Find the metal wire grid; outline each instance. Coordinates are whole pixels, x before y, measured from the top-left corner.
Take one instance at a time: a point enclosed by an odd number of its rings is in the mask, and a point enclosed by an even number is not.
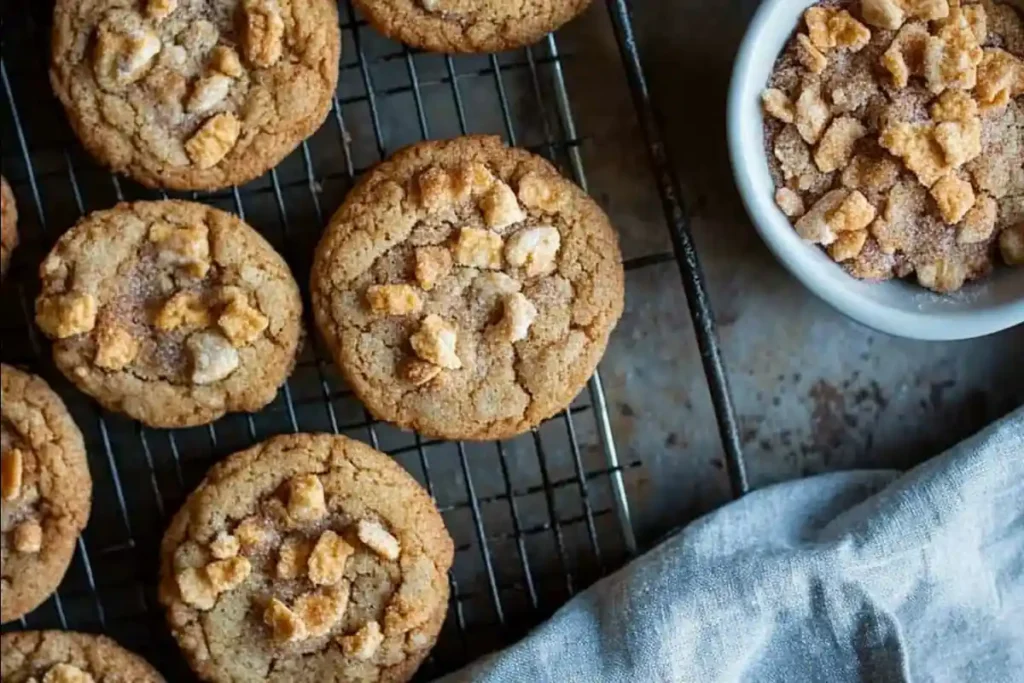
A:
[[[104,631],[144,654],[176,681],[189,678],[166,632],[155,598],[156,552],[165,522],[214,460],[277,432],[327,431],[358,436],[400,460],[434,495],[458,546],[451,578],[451,611],[442,638],[420,677],[429,678],[516,639],[576,592],[636,552],[623,473],[639,463],[619,463],[599,375],[570,409],[524,437],[497,444],[449,444],[403,433],[372,419],[339,380],[313,334],[280,398],[258,415],[232,416],[206,428],[158,432],[103,412],[67,385],[50,366],[47,350],[31,323],[35,285],[34,268],[58,235],[80,215],[124,199],[163,197],[96,169],[76,145],[46,84],[46,54],[50,4],[25,1],[4,4],[4,55],[0,64],[4,93],[4,167],[20,201],[22,242],[6,285],[19,295],[0,302],[4,361],[22,364],[45,377],[62,393],[86,436],[95,488],[93,517],[59,593],[19,625],[32,628],[55,627]],[[341,8],[344,41],[341,83],[328,124],[277,169],[243,188],[191,197],[232,210],[259,228],[289,260],[301,285],[307,281],[310,252],[326,219],[358,174],[402,145],[417,139],[487,131],[546,155],[587,187],[559,46],[552,36],[537,47],[512,54],[457,58],[417,53],[377,37],[345,2]],[[706,361],[718,358],[713,326],[693,248],[653,120],[624,2],[608,2],[663,196],[687,290]],[[720,361],[707,366],[725,436],[729,435],[729,403]],[[655,254],[626,264],[632,269],[673,259],[671,254]],[[731,471],[742,473],[742,462],[729,457]]]

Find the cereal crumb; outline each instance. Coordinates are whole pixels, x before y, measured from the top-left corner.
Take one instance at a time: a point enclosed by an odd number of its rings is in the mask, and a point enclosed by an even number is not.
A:
[[[226,559],[216,560],[208,564],[205,568],[205,572],[212,587],[217,593],[222,593],[240,586],[251,573],[251,562],[244,557],[232,557]]]
[[[378,522],[364,519],[357,522],[357,535],[360,541],[369,547],[380,556],[391,561],[397,560],[400,554],[400,542]]]
[[[342,578],[347,560],[356,550],[341,537],[331,530],[326,530],[321,535],[309,556],[308,565],[308,576],[314,584],[326,586],[333,585],[339,582]]]
[[[173,295],[158,312],[153,323],[156,328],[166,332],[173,331],[179,328],[194,329],[203,329],[210,324],[210,312],[196,294],[188,291],[182,291]]]
[[[830,173],[848,164],[853,153],[854,145],[867,134],[867,130],[859,120],[846,116],[835,118],[822,136],[814,155],[815,165],[824,173]]]
[[[977,68],[983,57],[983,52],[970,25],[959,10],[952,14],[935,35],[929,38],[924,55],[924,74],[928,88],[934,94],[938,94],[949,88],[956,88],[968,90],[974,88],[977,80]]]
[[[238,352],[224,336],[218,332],[208,331],[201,331],[191,335],[185,343],[192,361],[193,369],[191,379],[194,384],[199,385],[209,384],[222,380],[231,375],[240,364],[240,358]]]
[[[530,171],[525,174],[519,179],[517,193],[518,199],[524,206],[545,211],[554,212],[559,208],[561,199],[560,195],[545,178],[536,172]]]
[[[1024,223],[1004,229],[1000,234],[999,239],[999,246],[1001,255],[1004,261],[1007,265],[1016,266],[1024,265]]]
[[[297,642],[308,638],[308,632],[305,624],[298,616],[282,602],[276,598],[271,598],[270,602],[264,612],[262,621],[271,628],[273,640],[279,643]]]
[[[42,683],[95,683],[94,677],[87,672],[73,665],[65,663],[58,663],[48,670],[42,679]]]
[[[995,229],[998,213],[998,204],[995,199],[986,194],[982,194],[977,197],[975,204],[966,214],[958,229],[957,238],[958,244],[972,244],[986,241],[991,237]]]
[[[510,342],[517,342],[527,338],[530,328],[538,314],[536,306],[521,293],[517,292],[506,296],[503,302],[503,317],[497,328],[502,338]]]
[[[350,636],[345,636],[339,639],[341,645],[346,656],[363,661],[367,661],[372,659],[385,639],[378,621],[370,621],[365,624],[354,634]]]
[[[477,162],[470,162],[457,168],[452,177],[452,186],[457,200],[462,201],[478,197],[491,188],[496,180],[492,173],[484,164]]]
[[[820,199],[795,223],[794,227],[801,238],[816,243],[827,245],[832,243],[836,238],[834,230],[827,219],[828,215],[840,206],[850,193],[846,190],[834,190],[827,193]]]
[[[415,268],[415,274],[418,284],[426,291],[431,291],[438,282],[449,274],[452,268],[452,257],[449,250],[439,245],[416,248],[415,257],[416,261]]]
[[[868,230],[859,230],[841,233],[834,242],[828,246],[828,252],[830,256],[834,261],[839,262],[847,261],[856,257],[861,253],[868,236]]]
[[[831,111],[821,94],[820,83],[813,81],[805,84],[795,104],[795,125],[803,140],[809,144],[817,143],[824,131],[831,117]]]
[[[797,34],[797,58],[803,67],[813,74],[821,74],[827,68],[828,62],[827,58],[810,40],[805,34]],[[793,121],[786,121],[789,123]]]
[[[210,551],[214,558],[219,559],[228,559],[238,555],[241,547],[239,540],[234,536],[222,531],[217,536],[210,544]]]
[[[768,88],[762,94],[762,104],[765,112],[769,115],[787,124],[795,122],[795,106],[788,96],[782,90],[775,88]]]
[[[860,191],[854,190],[834,209],[826,214],[826,221],[835,233],[859,231],[866,229],[876,217],[877,213],[875,208]]]
[[[876,158],[856,154],[843,171],[841,179],[844,186],[850,189],[855,189],[877,193],[887,192],[898,180],[900,171],[900,164],[887,156]]]
[[[977,84],[975,92],[982,110],[1003,109],[1009,104],[1011,97],[1024,94],[1024,61],[1004,50],[996,48],[985,49],[978,70]]]
[[[149,0],[146,4],[146,9],[148,16],[159,22],[173,12],[177,8],[178,0]]]
[[[491,231],[473,228],[464,228],[460,230],[458,239],[454,248],[454,259],[459,265],[480,268],[500,270],[502,266],[502,254],[503,242],[501,236]]]
[[[975,204],[975,196],[973,188],[969,182],[960,178],[953,173],[949,173],[934,184],[930,192],[937,204],[940,212],[945,222],[952,225],[959,222]]]
[[[420,173],[416,180],[420,205],[430,213],[438,212],[450,206],[454,199],[454,192],[451,174],[442,168],[438,167],[430,167]]]
[[[416,289],[410,285],[402,284],[389,284],[385,285],[371,285],[367,290],[367,301],[372,311],[388,315],[402,315],[417,314],[422,310],[423,304],[422,300]]]
[[[43,530],[41,526],[38,522],[29,520],[21,523],[16,526],[13,532],[13,544],[16,551],[20,553],[29,554],[38,553],[42,547],[42,538]]]
[[[42,331],[52,338],[63,339],[89,332],[96,326],[97,304],[95,298],[90,294],[69,293],[67,294],[41,297],[36,304],[36,322]]]
[[[234,535],[238,540],[243,550],[247,552],[252,552],[260,548],[261,546],[270,541],[272,535],[270,531],[263,520],[253,515],[242,520],[235,528]]]
[[[519,230],[510,237],[505,247],[505,258],[511,267],[524,268],[526,276],[531,278],[549,274],[557,268],[556,259],[561,243],[561,236],[556,228],[548,226],[539,226]]]
[[[302,522],[314,522],[323,518],[327,513],[324,487],[319,477],[313,473],[294,476],[289,483],[288,507],[287,512],[291,519]]]
[[[121,22],[119,17],[112,12],[97,27],[95,42],[94,61],[94,71],[97,83],[107,90],[117,91],[141,79],[149,70],[162,46],[161,42],[157,35],[143,26],[137,14],[132,17],[136,21]]]
[[[306,575],[308,565],[308,561],[313,549],[313,543],[307,539],[294,537],[285,538],[279,550],[275,571],[278,578],[288,580],[300,578]]]
[[[269,326],[269,319],[257,308],[250,304],[247,294],[239,288],[231,287],[225,289],[224,296],[228,302],[217,321],[218,326],[235,348],[241,348],[250,344],[257,340]]]
[[[242,7],[244,22],[242,41],[246,58],[254,65],[265,68],[272,66],[281,59],[285,26],[277,0],[243,0]]]
[[[421,323],[419,330],[410,337],[410,343],[415,353],[422,359],[444,368],[451,369],[458,369],[462,367],[462,363],[457,354],[457,331],[455,327],[435,314],[429,314]]]
[[[233,78],[239,78],[244,74],[244,70],[237,52],[229,46],[223,45],[217,45],[211,52],[211,56],[210,63],[211,67],[217,71]]]
[[[161,222],[151,226],[148,237],[149,241],[158,245],[157,261],[160,266],[181,268],[187,273],[198,278],[204,278],[210,269],[209,233],[207,225],[176,226]]]
[[[898,122],[886,127],[879,140],[880,144],[894,155],[902,158],[908,169],[912,171],[923,185],[930,187],[940,178],[953,169],[946,163],[944,150],[934,138],[932,125]]]
[[[5,501],[13,501],[20,497],[23,484],[24,466],[24,454],[19,448],[12,448],[0,454],[0,498]]]
[[[905,23],[906,15],[901,0],[862,0],[861,7],[861,14],[867,23],[874,26],[890,30],[897,30]]]
[[[199,79],[196,83],[186,105],[186,110],[190,113],[204,113],[210,111],[227,98],[234,79],[221,73],[212,73]]]
[[[489,191],[481,197],[478,205],[483,215],[485,225],[492,230],[500,231],[514,224],[526,220],[526,215],[519,205],[515,194],[508,185],[500,181],[495,181]]]
[[[299,596],[293,604],[293,610],[299,619],[306,627],[309,637],[318,637],[326,635],[341,619],[348,604],[348,592],[347,588],[343,591],[336,591],[309,593]]]
[[[139,341],[128,331],[119,325],[101,325],[97,334],[97,348],[94,363],[100,368],[115,371],[121,370],[130,364],[137,356],[139,349]]]
[[[415,386],[419,387],[428,383],[441,374],[443,368],[432,363],[416,359],[409,359],[403,364],[402,371],[402,375]]]
[[[203,611],[211,609],[215,603],[217,595],[205,572],[193,567],[189,567],[177,573],[176,580],[182,599],[185,603]]]
[[[956,291],[961,288],[966,280],[967,272],[963,263],[950,259],[939,259],[929,263],[919,265],[916,270],[919,283],[928,288],[941,293]]]
[[[185,144],[185,150],[192,162],[201,169],[208,169],[217,165],[231,151],[238,139],[241,131],[241,124],[235,115],[230,113],[219,113],[207,120],[199,129]]]
[[[775,201],[777,205],[787,217],[794,218],[798,217],[804,214],[806,210],[803,198],[797,192],[785,187],[780,187],[775,194]]]
[[[925,24],[917,22],[904,25],[880,59],[881,65],[891,74],[893,85],[897,88],[902,89],[908,87],[910,76],[924,76],[924,64],[925,54],[930,36]]]

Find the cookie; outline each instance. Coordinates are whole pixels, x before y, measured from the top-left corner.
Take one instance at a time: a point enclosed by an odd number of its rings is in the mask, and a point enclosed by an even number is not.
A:
[[[59,396],[41,379],[6,365],[0,365],[0,384],[2,388],[0,406],[0,568],[0,621],[5,623],[19,618],[37,607],[57,589],[71,561],[78,537],[88,520],[92,486],[82,435]]]
[[[142,658],[126,650],[110,639],[101,635],[56,631],[26,631],[7,633],[0,637],[0,677],[6,683],[26,683],[38,681],[45,683],[101,683],[117,681],[129,681],[133,683],[164,683],[163,677]]]
[[[260,681],[408,681],[435,642],[447,611],[448,587],[446,574],[453,560],[453,544],[429,495],[394,460],[362,443],[343,436],[300,434],[275,437],[216,464],[178,512],[162,540],[159,598],[166,609],[170,628],[194,670],[206,681],[240,683]]]
[[[14,195],[6,180],[0,175],[0,277],[6,274],[11,255],[18,243],[17,220],[17,212]]]
[[[615,231],[597,204],[544,160],[523,150],[505,147],[498,138],[480,136],[418,144],[403,150],[364,177],[331,220],[315,256],[311,280],[313,306],[318,327],[352,389],[376,417],[429,436],[450,439],[493,439],[519,435],[567,406],[585,385],[602,355],[623,307],[624,275]]]
[[[329,111],[337,82],[340,56],[340,35],[336,2],[330,0],[60,0],[55,4],[52,43],[51,82],[78,137],[93,156],[116,171],[125,173],[147,186],[180,189],[212,189],[247,182],[275,166],[320,126]]]
[[[505,51],[532,44],[580,14],[589,6],[591,0],[528,0],[514,3],[500,0],[354,0],[373,27],[389,37],[414,47],[437,52],[464,53],[485,53]]]
[[[195,202],[171,201],[126,203],[88,215],[62,236],[40,267],[42,290],[36,302],[36,323],[52,339],[55,364],[75,385],[110,410],[123,413],[153,427],[181,427],[208,424],[228,412],[255,412],[271,402],[292,370],[302,334],[300,292],[285,262],[259,234],[236,216]]]

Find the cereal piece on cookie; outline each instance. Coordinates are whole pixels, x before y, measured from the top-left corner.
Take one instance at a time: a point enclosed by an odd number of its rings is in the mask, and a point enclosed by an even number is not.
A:
[[[356,551],[351,545],[331,530],[326,530],[319,537],[308,559],[308,577],[315,585],[328,586],[337,584],[342,579],[347,559]]]
[[[21,495],[24,470],[24,452],[18,448],[12,448],[0,454],[0,498],[5,501],[14,501]]]
[[[192,361],[193,370],[191,377],[192,382],[197,385],[211,384],[224,379],[231,375],[240,365],[240,358],[238,352],[228,339],[218,332],[210,331],[200,331],[189,336],[186,342],[186,346]]]
[[[522,268],[526,277],[533,278],[549,274],[555,271],[557,267],[557,255],[561,245],[561,236],[556,228],[549,226],[538,226],[529,228],[524,228],[514,233],[508,240],[505,246],[505,259],[511,267]]]
[[[504,182],[496,181],[487,193],[480,198],[478,205],[483,215],[485,225],[490,229],[499,232],[512,225],[525,220],[526,215],[520,206],[513,190]]]
[[[198,131],[185,143],[185,149],[189,157],[196,166],[201,169],[209,169],[221,162],[234,147],[241,132],[241,123],[233,113],[221,113],[212,117],[202,124]]]
[[[210,311],[194,292],[182,291],[172,296],[161,308],[154,319],[153,325],[160,331],[173,331],[179,328],[194,329],[203,329],[211,323]]]
[[[139,342],[127,329],[118,325],[109,324],[99,326],[97,337],[97,348],[94,360],[96,366],[104,369],[117,371],[125,368],[137,357],[139,350]]]
[[[503,301],[503,316],[497,327],[499,334],[506,340],[510,342],[517,342],[526,339],[530,328],[537,316],[538,312],[536,306],[521,293],[517,292],[506,296]]]
[[[326,513],[325,493],[323,485],[319,477],[314,474],[307,474],[294,477],[289,481],[288,506],[287,510],[290,518],[300,522],[314,522],[323,518]]]
[[[438,245],[416,248],[415,257],[416,261],[415,268],[415,275],[418,283],[423,290],[428,291],[432,290],[436,284],[450,273],[453,265],[451,251]]]
[[[360,628],[355,634],[339,639],[346,656],[363,661],[371,660],[385,639],[379,623],[375,621],[369,621]]]
[[[254,342],[263,335],[269,326],[269,319],[256,307],[249,303],[249,298],[242,289],[235,287],[227,287],[222,294],[227,303],[217,320],[217,325],[232,344],[237,348],[241,348]]]
[[[404,315],[417,314],[422,310],[423,302],[417,291],[413,286],[404,284],[390,284],[386,285],[372,285],[367,289],[366,298],[371,310],[375,312],[390,315]]]
[[[273,639],[279,643],[289,643],[304,640],[308,637],[308,631],[304,622],[297,614],[276,598],[272,598],[263,613],[263,622],[270,627]]]
[[[429,314],[421,323],[419,330],[410,337],[410,344],[417,355],[422,359],[444,368],[451,369],[460,369],[463,365],[457,354],[457,331],[455,327],[435,314]]]
[[[58,339],[64,339],[89,332],[95,327],[97,312],[97,301],[91,294],[69,293],[69,294],[46,297],[40,297],[36,306],[36,323],[48,336]]]
[[[399,541],[382,525],[377,521],[363,519],[357,522],[357,535],[360,541],[369,547],[376,553],[385,559],[393,561],[398,559],[401,550]]]
[[[473,228],[463,228],[459,233],[458,239],[453,250],[455,263],[465,266],[498,270],[502,268],[502,254],[503,242],[501,236],[491,231]]]
[[[258,67],[271,67],[281,59],[285,26],[278,0],[242,0],[241,5],[243,20],[242,42],[247,60]]]
[[[308,561],[313,549],[313,544],[309,539],[290,537],[284,540],[279,551],[276,566],[276,577],[283,579],[294,579],[306,576],[308,565]]]

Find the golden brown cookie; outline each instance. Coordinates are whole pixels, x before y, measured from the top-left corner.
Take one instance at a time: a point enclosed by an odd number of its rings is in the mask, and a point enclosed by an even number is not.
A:
[[[345,436],[298,434],[276,437],[230,457],[213,467],[173,520],[162,542],[159,600],[166,607],[170,628],[194,670],[205,680],[217,682],[365,681],[408,681],[434,644],[447,611],[448,587],[446,574],[453,559],[453,544],[429,495],[392,458]]]
[[[255,230],[233,215],[202,204],[180,201],[126,203],[90,214],[62,236],[40,268],[43,289],[36,303],[36,323],[54,342],[54,362],[69,379],[109,410],[122,412],[153,427],[177,427],[207,424],[229,412],[256,412],[271,401],[292,370],[302,333],[300,292],[285,262]]]
[[[338,77],[340,40],[336,3],[332,0],[58,0],[54,12],[51,82],[84,146],[100,161],[148,186],[181,189],[212,189],[247,182],[273,167],[319,127],[329,111]]]
[[[0,405],[0,567],[0,622],[9,622],[33,610],[55,591],[68,568],[79,535],[88,520],[92,485],[82,436],[59,396],[41,379],[6,365],[0,365],[2,396]],[[2,680],[8,680],[5,668]]]
[[[0,637],[0,678],[6,683],[101,683],[120,681],[135,683],[164,683],[163,677],[142,658],[126,650],[110,639],[100,635],[57,631],[27,631],[7,633]]]
[[[0,277],[6,274],[11,255],[18,243],[17,220],[17,210],[14,195],[6,180],[0,175]]]
[[[317,325],[353,390],[376,417],[433,436],[452,439],[501,439],[523,432],[567,406],[585,385],[601,357],[623,307],[624,277],[616,234],[598,205],[544,160],[525,151],[504,146],[498,138],[481,136],[418,144],[401,151],[363,178],[332,219],[316,253],[310,281]]]
[[[532,44],[582,13],[590,5],[590,0],[528,0],[514,3],[503,0],[354,0],[356,4],[374,27],[389,37],[414,47],[437,52],[462,53],[485,53],[505,51]]]

